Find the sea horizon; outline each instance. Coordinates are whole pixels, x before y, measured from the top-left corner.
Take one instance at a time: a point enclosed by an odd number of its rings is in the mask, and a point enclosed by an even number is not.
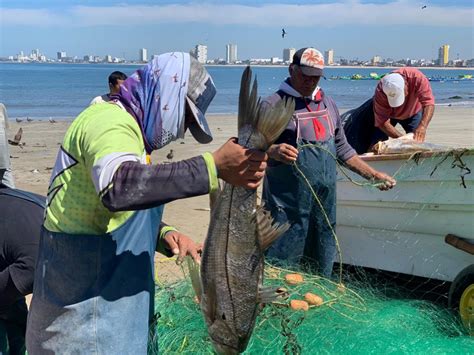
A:
[[[28,117],[32,119],[72,119],[85,109],[94,97],[108,92],[107,78],[112,71],[119,70],[129,75],[143,65],[137,64],[119,64],[99,63],[95,64],[37,63],[4,63],[0,64],[0,96],[8,111],[8,115],[12,119]],[[346,77],[357,74],[367,76],[374,72],[381,76],[396,68],[382,67],[357,67],[327,66],[325,70],[325,79],[321,80],[320,85],[326,93],[332,97],[340,109],[356,108],[372,96],[378,80],[351,80]],[[419,69],[431,78],[446,78],[450,81],[431,82],[437,105],[448,106],[474,107],[474,80],[463,80],[457,79],[460,74],[474,75],[474,69],[444,68],[423,68]],[[235,65],[210,65],[206,66],[217,87],[217,94],[206,113],[213,115],[236,115],[237,105],[242,68],[247,65]],[[250,65],[258,81],[260,97],[265,97],[278,90],[279,85],[288,75],[288,65]],[[347,80],[332,80],[331,77],[343,77]]]

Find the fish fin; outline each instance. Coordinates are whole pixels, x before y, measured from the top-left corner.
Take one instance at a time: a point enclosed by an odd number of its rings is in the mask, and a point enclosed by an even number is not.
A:
[[[265,150],[278,138],[287,126],[294,112],[295,106],[294,99],[290,98],[279,100],[274,106],[261,100],[257,95],[258,84],[256,79],[252,82],[252,71],[248,65],[242,74],[239,98],[238,127],[239,131],[246,125],[250,125],[261,137],[258,148]]]
[[[290,225],[288,223],[282,224],[274,223],[273,219],[270,213],[262,206],[257,207],[255,214],[255,217],[257,229],[257,234],[260,247],[263,252],[277,239],[285,232],[289,229]]]
[[[246,125],[256,126],[255,122],[258,118],[258,111],[260,104],[260,100],[257,96],[257,80],[254,81],[252,86],[252,72],[249,65],[247,66],[242,75],[241,82],[239,97],[238,122],[238,128],[239,130]]]
[[[268,103],[262,103],[259,107],[259,113],[257,131],[265,137],[267,147],[274,143],[277,138],[281,135],[287,126],[295,110],[295,103],[293,98],[280,99],[274,106],[273,106]]]
[[[217,313],[217,294],[215,285],[212,283],[208,283],[206,291],[202,291],[205,292],[205,297],[203,297],[203,302],[201,302],[201,307],[204,313],[207,320],[212,323],[213,322],[218,318]]]
[[[199,263],[198,265],[191,257],[186,257],[189,275],[190,277],[192,286],[199,301],[200,302],[201,301],[202,293],[202,285],[200,275]]]
[[[288,290],[282,287],[277,288],[271,287],[260,287],[258,291],[257,301],[264,304],[274,302],[278,300],[283,300],[289,297],[289,295]]]

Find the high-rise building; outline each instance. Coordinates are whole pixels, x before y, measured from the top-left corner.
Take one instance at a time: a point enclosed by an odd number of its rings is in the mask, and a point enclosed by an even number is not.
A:
[[[333,65],[334,63],[334,50],[332,49],[328,49],[330,50],[325,51],[324,56],[325,65]]]
[[[107,55],[104,57],[104,61],[110,63],[112,62],[112,57],[111,55]]]
[[[381,56],[375,55],[372,59],[372,65],[378,65],[382,60]]]
[[[286,62],[291,62],[295,53],[295,48],[285,48],[283,51],[283,61]]]
[[[62,51],[58,52],[57,53],[57,60],[60,60],[58,61],[65,59],[67,57],[66,52]]]
[[[237,60],[237,45],[235,44],[227,44],[226,47],[226,62],[227,64],[231,63],[235,63]]]
[[[40,56],[41,56],[39,49],[33,49],[31,53],[30,58],[33,60],[40,60]]]
[[[143,62],[147,62],[147,49],[145,48],[141,48],[139,51],[139,61]]]
[[[445,66],[448,64],[449,60],[449,46],[448,44],[444,44],[446,45],[442,45],[439,49],[438,56],[438,64],[441,66]]]
[[[208,46],[199,44],[195,46],[195,50],[194,51],[196,59],[201,63],[205,64],[207,61],[207,47]]]

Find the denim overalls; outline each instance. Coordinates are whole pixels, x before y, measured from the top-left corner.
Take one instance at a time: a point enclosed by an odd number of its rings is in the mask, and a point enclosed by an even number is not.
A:
[[[272,211],[273,218],[280,223],[290,222],[291,227],[268,250],[267,257],[271,259],[280,259],[283,264],[305,263],[315,271],[327,277],[330,276],[336,251],[335,240],[331,230],[335,228],[336,216],[336,197],[335,193],[336,183],[336,151],[334,139],[335,127],[330,115],[333,115],[324,98],[319,103],[311,102],[313,108],[302,98],[296,98],[296,111],[285,133],[293,132],[299,152],[296,166],[270,161],[266,174],[263,192],[263,199],[268,209]],[[322,209],[313,195],[309,186],[310,185],[322,205]],[[279,91],[280,98],[286,93]],[[291,142],[291,137],[286,143]]]

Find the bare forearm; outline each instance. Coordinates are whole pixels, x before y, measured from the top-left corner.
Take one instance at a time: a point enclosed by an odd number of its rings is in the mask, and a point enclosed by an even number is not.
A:
[[[396,180],[392,177],[382,172],[375,170],[362,160],[359,156],[355,155],[346,161],[345,164],[353,171],[369,180],[374,181],[372,182],[378,181],[375,185],[378,189],[383,191],[388,190],[392,188],[396,185]]]
[[[423,108],[423,112],[421,121],[420,122],[420,126],[422,126],[425,128],[427,128],[433,116],[434,112],[434,105],[428,105]]]
[[[434,105],[428,105],[423,108],[423,111],[422,118],[418,126],[414,131],[414,138],[415,140],[420,142],[424,142],[426,134],[427,128],[430,122],[434,112]]]
[[[402,135],[392,124],[391,126],[390,120],[387,120],[384,124],[379,127],[386,135],[392,138],[397,138],[402,136]]]
[[[372,168],[366,163],[357,155],[356,155],[346,160],[345,164],[348,168],[361,176],[367,179],[374,179],[377,172],[376,170]]]

